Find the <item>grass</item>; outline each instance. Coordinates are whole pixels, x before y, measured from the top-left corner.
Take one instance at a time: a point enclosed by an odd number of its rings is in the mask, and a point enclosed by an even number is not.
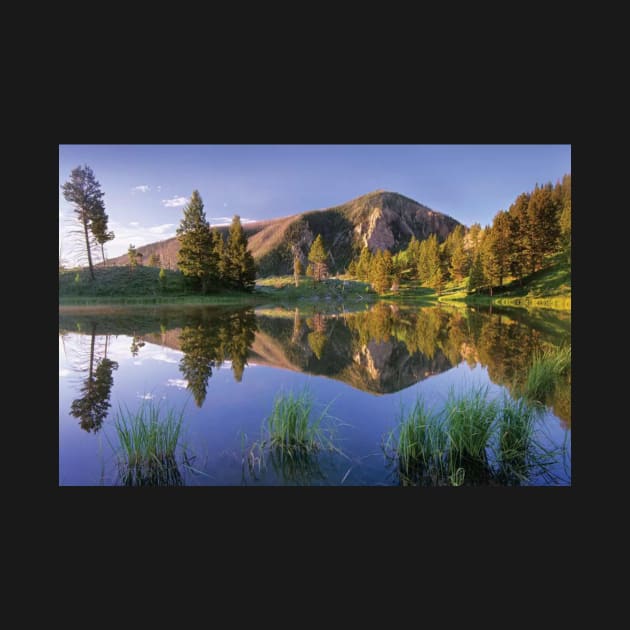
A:
[[[316,282],[305,276],[300,277],[299,286],[295,287],[294,276],[275,276],[257,280],[256,289],[258,294],[283,303],[290,303],[303,301],[312,302],[346,302],[356,302],[375,301],[377,296],[367,283],[347,279],[329,278],[320,282]]]
[[[494,421],[497,414],[497,403],[488,399],[488,391],[487,387],[473,388],[468,392],[457,395],[451,389],[445,407],[445,419],[449,441],[449,454],[452,460],[459,465],[467,460],[481,462],[486,461],[486,449],[491,438]]]
[[[182,485],[183,481],[174,456],[179,443],[183,420],[183,412],[177,413],[173,410],[167,409],[163,418],[160,405],[142,404],[136,412],[120,408],[115,421],[115,429],[119,442],[118,453],[121,476],[124,485]]]
[[[243,459],[243,465],[247,464],[250,473],[254,478],[270,464],[278,476],[285,481],[306,484],[317,478],[326,479],[319,466],[318,455],[323,450],[335,451],[343,455],[333,442],[332,429],[329,422],[332,418],[328,413],[329,404],[317,416],[313,412],[314,399],[307,387],[295,394],[291,391],[281,392],[275,397],[272,412],[263,422],[261,440],[253,443],[245,452]]]
[[[497,428],[498,437],[497,444],[497,461],[500,467],[499,475],[506,484],[526,481],[529,470],[529,462],[532,458],[534,444],[535,412],[532,406],[523,398],[515,400],[505,395],[498,417]]]
[[[225,304],[258,302],[264,297],[245,292],[228,290],[203,295],[193,288],[180,271],[165,270],[166,280],[163,287],[159,280],[159,269],[154,267],[140,266],[131,271],[129,267],[95,267],[95,280],[91,281],[87,269],[63,271],[59,275],[59,304],[63,306],[114,304],[136,305],[155,304]],[[79,275],[79,283],[75,282],[75,275]]]
[[[534,438],[537,418],[536,409],[524,397],[515,400],[504,394],[502,401],[488,399],[488,387],[479,387],[457,394],[451,389],[444,407],[440,413],[430,412],[422,400],[418,399],[409,412],[401,411],[397,425],[386,437],[384,448],[386,455],[395,463],[398,476],[403,485],[459,486],[465,484],[518,485],[527,483],[531,472],[546,474],[549,464],[553,463],[556,453],[544,449]]]
[[[389,434],[385,445],[386,449],[395,451],[401,475],[405,480],[419,480],[425,478],[435,483],[445,475],[444,457],[447,445],[447,434],[444,430],[439,417],[428,410],[422,399],[417,399],[411,410],[407,413],[401,408],[397,429]]]
[[[571,311],[571,268],[562,255],[553,255],[547,261],[547,267],[523,278],[522,287],[516,279],[508,279],[502,287],[495,287],[492,298],[485,290],[469,294],[467,290],[467,281],[448,283],[438,301],[462,301],[468,304],[477,305],[484,305],[495,304],[501,306],[532,308],[544,308],[549,309]]]
[[[291,391],[276,396],[271,414],[266,420],[267,443],[273,449],[280,449],[289,455],[299,451],[312,451],[319,450],[324,444],[325,440],[322,422],[327,414],[327,408],[317,417],[311,419],[313,403],[313,398],[308,390],[304,389],[296,395]]]
[[[524,387],[523,393],[525,397],[536,402],[543,403],[549,395],[553,393],[559,378],[566,374],[571,369],[571,345],[566,345],[557,348],[545,349],[535,355],[527,375]]]

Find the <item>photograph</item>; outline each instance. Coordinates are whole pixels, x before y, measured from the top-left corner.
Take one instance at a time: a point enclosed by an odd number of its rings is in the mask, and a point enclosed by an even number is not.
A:
[[[571,195],[571,144],[59,144],[59,405],[58,486],[182,486],[480,487],[571,486]]]

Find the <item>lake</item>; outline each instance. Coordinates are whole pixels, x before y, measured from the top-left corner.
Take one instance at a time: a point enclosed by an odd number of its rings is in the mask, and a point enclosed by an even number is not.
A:
[[[483,392],[489,402],[516,399],[533,360],[540,352],[571,344],[571,318],[569,313],[539,310],[431,306],[424,307],[379,303],[355,311],[309,306],[300,309],[268,308],[227,309],[214,307],[157,305],[149,307],[59,308],[59,485],[402,485],[571,485],[571,372],[558,380],[536,407],[534,434],[537,454],[525,468],[499,468],[500,452],[497,441],[489,440],[481,471],[463,464],[451,476],[413,478],[403,475],[388,438],[402,415],[419,399],[438,415],[451,396],[472,391]],[[164,415],[169,410],[182,414],[181,432],[175,455],[158,475],[128,474],[116,420],[156,406]],[[270,416],[277,396],[301,393],[312,400],[312,419],[323,414],[324,447],[312,452],[286,455],[265,446],[265,420]]]

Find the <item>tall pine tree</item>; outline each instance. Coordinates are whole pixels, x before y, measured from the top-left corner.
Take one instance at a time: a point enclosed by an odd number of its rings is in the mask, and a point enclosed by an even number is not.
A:
[[[471,293],[478,290],[486,285],[482,262],[481,253],[477,253],[475,257],[471,268],[468,285],[468,292]]]
[[[226,279],[229,286],[241,290],[252,291],[255,285],[256,268],[253,257],[247,248],[248,241],[241,224],[239,215],[234,215],[230,228],[224,253],[226,275]]]
[[[317,283],[326,278],[327,274],[327,263],[328,255],[324,247],[321,235],[319,233],[312,244],[308,255],[308,259],[311,264],[312,270],[313,278]]]
[[[94,274],[91,247],[91,238],[95,238],[100,243],[110,239],[107,230],[107,216],[105,212],[103,199],[104,195],[92,170],[87,164],[83,167],[79,166],[72,170],[69,181],[62,185],[63,194],[65,199],[74,205],[74,210],[83,232],[90,276],[94,281]]]
[[[202,199],[198,191],[194,190],[188,204],[183,208],[184,215],[177,230],[180,246],[178,254],[178,266],[184,275],[194,279],[200,283],[202,292],[206,293],[210,287],[210,279],[217,276],[217,261],[213,249],[212,237],[209,224],[204,213]]]

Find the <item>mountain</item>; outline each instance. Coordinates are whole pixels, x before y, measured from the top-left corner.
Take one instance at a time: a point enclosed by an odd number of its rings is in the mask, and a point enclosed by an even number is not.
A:
[[[340,205],[325,209],[309,211],[281,218],[249,223],[243,226],[249,240],[249,248],[257,263],[260,276],[277,275],[292,273],[292,257],[290,243],[296,243],[305,260],[311,244],[317,234],[321,234],[326,248],[330,253],[330,267],[332,272],[341,272],[366,244],[372,252],[380,248],[395,252],[405,248],[414,234],[420,241],[435,233],[442,242],[459,223],[449,216],[431,209],[399,193],[377,190]],[[177,237],[137,248],[146,262],[152,253],[158,253],[163,264],[169,268],[176,268],[178,245]],[[109,260],[110,264],[125,265],[129,261],[126,255]],[[230,228],[223,226],[217,229],[225,235]]]

